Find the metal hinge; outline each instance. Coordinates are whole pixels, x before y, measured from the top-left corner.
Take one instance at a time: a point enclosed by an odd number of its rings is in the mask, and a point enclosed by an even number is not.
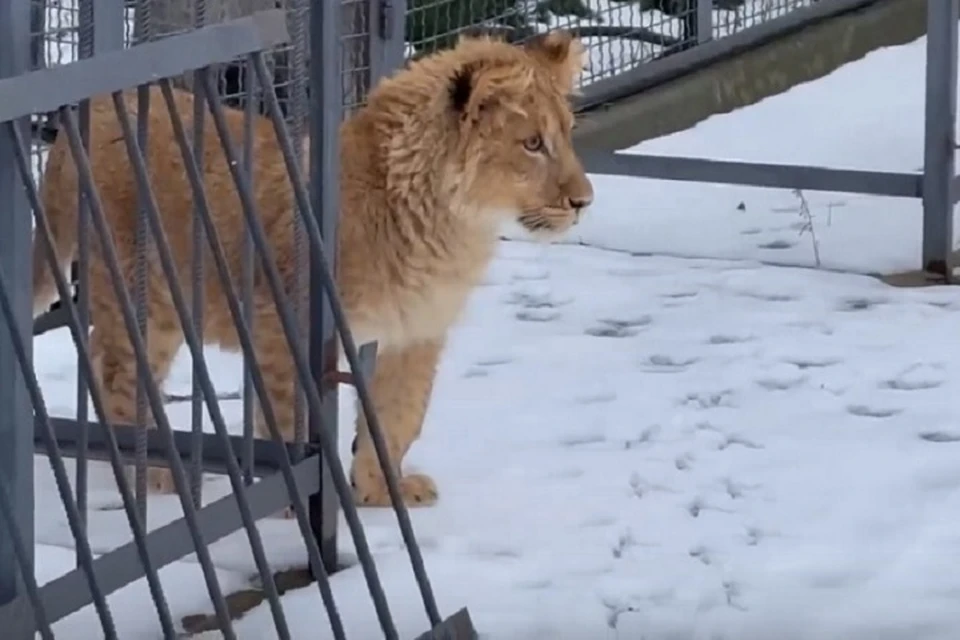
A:
[[[395,16],[393,3],[389,0],[380,0],[379,37],[386,40],[390,38],[393,30]]]

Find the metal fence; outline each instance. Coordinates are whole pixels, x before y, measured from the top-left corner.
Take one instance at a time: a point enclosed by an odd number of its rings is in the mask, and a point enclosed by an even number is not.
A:
[[[0,3],[0,253],[0,586],[0,625],[6,638],[54,638],[60,621],[81,610],[95,610],[99,632],[107,639],[123,637],[109,596],[129,584],[144,580],[161,637],[183,637],[187,631],[170,606],[171,583],[162,581],[159,569],[194,553],[213,611],[205,625],[233,639],[236,612],[214,566],[210,545],[237,531],[246,537],[260,590],[279,638],[291,638],[290,626],[258,520],[285,510],[295,521],[334,639],[347,637],[328,575],[337,569],[337,519],[344,515],[384,638],[399,638],[337,449],[336,388],[342,382],[354,385],[418,584],[428,626],[423,637],[474,638],[465,608],[443,621],[436,604],[366,383],[375,346],[354,344],[334,282],[340,120],[381,69],[389,52],[402,51],[399,31],[347,31],[356,15],[379,15],[378,1],[302,3],[219,21],[206,19],[214,0],[190,2],[191,27],[160,32],[153,18],[156,1],[76,0],[7,0]],[[39,382],[29,327],[36,333],[36,273],[49,272],[69,337],[61,346],[75,351],[77,377],[72,411],[55,416],[56,405],[73,403],[49,396]],[[92,465],[107,463],[128,534],[113,548],[95,547],[89,534]],[[36,573],[35,514],[63,509],[75,566],[40,580]],[[211,338],[243,354],[242,420],[235,430],[203,350]],[[282,170],[281,209],[294,220],[284,272],[262,214],[270,204],[258,187],[266,157]],[[190,425],[174,423],[163,384],[174,356],[184,342],[191,357]],[[147,495],[150,489],[173,491],[175,516],[157,527]],[[34,494],[34,450],[52,471],[57,496]],[[224,475],[230,487],[222,498],[205,493],[204,473]],[[290,68],[286,109],[274,87],[283,54]],[[172,234],[171,196],[193,217]],[[68,249],[62,240],[76,237],[76,293],[71,288]],[[242,73],[241,96],[223,90],[224,71]],[[339,337],[353,375],[338,373],[334,345]],[[209,295],[222,296],[222,318],[205,315]],[[226,252],[224,241],[242,229],[243,252]],[[310,131],[309,158],[300,158],[305,131]],[[297,384],[277,375],[277,359]],[[323,64],[305,65],[310,49]],[[162,163],[175,166],[163,183]],[[367,65],[353,68],[361,49]],[[29,148],[46,137],[49,149]],[[34,233],[40,248],[31,259]]]
[[[581,149],[584,165],[593,173],[661,179],[821,191],[828,191],[921,199],[923,213],[922,244],[922,270],[943,276],[946,282],[955,281],[953,258],[954,224],[954,209],[960,198],[960,179],[955,168],[958,67],[958,24],[960,5],[955,1],[927,0],[927,24],[924,129],[924,163],[922,172],[886,172],[806,166],[722,161],[688,157],[609,153]],[[856,0],[824,0],[816,6],[809,9],[806,19],[867,4]]]
[[[587,67],[581,79],[581,88],[588,97],[594,84],[623,75],[661,59],[711,41],[718,40],[779,20],[797,10],[815,4],[818,0],[407,0],[406,34],[407,55],[416,55],[446,47],[454,42],[458,34],[479,29],[504,33],[513,40],[523,40],[539,32],[558,27],[568,29],[581,37],[589,53]]]

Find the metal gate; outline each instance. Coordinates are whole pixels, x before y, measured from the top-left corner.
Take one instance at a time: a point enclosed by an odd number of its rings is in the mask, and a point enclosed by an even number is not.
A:
[[[195,29],[157,39],[149,33],[150,0],[138,0],[133,45],[123,49],[112,28],[123,24],[124,3],[113,0],[77,0],[80,60],[31,72],[31,0],[0,1],[0,251],[0,528],[0,624],[6,638],[54,638],[55,623],[80,610],[94,608],[103,638],[121,638],[108,596],[134,581],[145,579],[160,633],[167,639],[190,633],[173,615],[159,569],[194,553],[214,612],[203,629],[218,629],[223,638],[236,638],[230,600],[218,577],[208,546],[236,531],[244,531],[278,638],[292,638],[281,592],[256,521],[291,507],[334,638],[347,637],[328,576],[337,569],[337,518],[341,507],[369,590],[372,601],[383,637],[399,638],[336,446],[336,387],[344,380],[354,385],[371,433],[417,582],[428,625],[422,637],[471,638],[476,636],[465,608],[443,621],[434,598],[408,514],[401,500],[366,382],[375,344],[358,348],[349,332],[333,278],[338,197],[338,129],[343,109],[342,72],[345,18],[356,9],[380,11],[380,1],[296,2],[299,19],[274,9],[216,24],[207,24],[203,0],[194,0]],[[76,355],[78,374],[76,418],[53,418],[36,373],[32,349],[31,220],[42,248],[43,264],[52,271]],[[48,208],[29,158],[30,118],[54,113],[75,174],[79,288],[76,300],[58,259]],[[252,134],[255,119],[273,132],[295,200],[297,240],[306,275],[290,295],[283,282],[257,209]],[[111,284],[136,380],[136,415],[132,424],[121,424],[95,380],[90,341],[89,271],[93,249],[98,248],[102,274]],[[249,291],[256,273],[268,286],[295,369],[303,437],[293,444],[283,442],[258,358]],[[230,434],[204,352],[202,307],[204,270],[212,270],[220,282],[244,360],[243,435]],[[180,281],[148,164],[151,115],[170,125],[193,203],[191,287]],[[149,286],[166,286],[192,360],[192,425],[172,425],[150,356]],[[109,143],[134,180],[137,216],[135,265],[123,263],[114,244],[91,153],[91,113],[96,107],[110,112],[123,134]],[[76,552],[76,568],[40,585],[35,574],[33,464],[35,440],[49,462]],[[213,217],[203,171],[210,152],[224,159],[243,217],[247,239],[241,287],[237,292]],[[87,532],[89,459],[108,460],[133,540],[104,553],[94,552]],[[309,114],[302,114],[311,133],[309,179],[302,174],[296,116],[292,127],[274,89],[269,56],[276,47],[288,44],[295,30],[294,56],[311,52],[308,78],[293,92],[310,95]],[[182,517],[149,531],[147,515],[148,463],[169,468]],[[221,101],[215,75],[219,65],[242,59],[246,96],[239,137]],[[382,70],[389,55],[402,56],[402,32],[395,29],[365,35]],[[203,502],[202,473],[224,474],[231,491],[220,499]],[[256,399],[271,440],[255,439],[252,412]],[[353,375],[338,374],[334,344],[339,335]],[[190,73],[193,94],[180,93],[173,80]],[[190,113],[180,106],[183,95],[192,95]],[[75,457],[76,477],[68,474],[67,459]],[[214,432],[203,432],[204,407]],[[128,478],[124,465],[134,462],[136,473]]]

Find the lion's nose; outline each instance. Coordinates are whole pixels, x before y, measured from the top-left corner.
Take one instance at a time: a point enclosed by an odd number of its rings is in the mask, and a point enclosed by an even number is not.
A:
[[[576,209],[582,209],[588,207],[592,203],[593,199],[592,195],[587,195],[585,196],[573,197],[569,197],[568,200],[570,207]]]

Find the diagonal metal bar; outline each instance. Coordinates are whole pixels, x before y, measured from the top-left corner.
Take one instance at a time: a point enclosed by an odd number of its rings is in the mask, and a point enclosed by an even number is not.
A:
[[[138,551],[134,541],[111,550],[94,561],[94,570],[105,592],[112,593],[140,578],[143,573],[136,567]],[[83,591],[84,579],[82,571],[74,570],[48,582],[41,591],[41,597],[52,621],[60,620],[86,606],[87,602],[77,597],[77,593]],[[190,529],[185,520],[181,518],[150,531],[149,541],[151,554],[158,568],[166,566],[192,553],[192,541]],[[236,531],[235,524],[239,518],[236,499],[231,493],[208,504],[198,511],[198,520],[210,543],[215,543]],[[252,484],[247,490],[247,496],[254,514],[259,519],[276,512],[277,506],[287,500],[287,488],[282,477],[275,475]],[[299,492],[306,495],[318,491],[320,482],[316,461],[310,458],[295,466],[292,472]],[[163,633],[164,639],[180,637],[173,631]]]
[[[204,324],[204,234],[195,198],[192,221],[191,256],[191,296],[192,312],[195,330],[202,335]],[[200,400],[201,390],[199,380],[199,374],[195,365],[192,374],[191,415],[191,430],[193,441],[190,472],[191,489],[195,503],[199,506],[202,502],[203,468],[203,408]],[[194,160],[201,164],[204,156],[204,127],[205,121],[201,100],[194,100],[192,136]],[[206,25],[207,13],[205,0],[194,0],[194,28],[201,28]],[[192,87],[195,93],[202,92],[200,78],[204,71],[202,67],[192,73]]]
[[[427,615],[433,625],[439,624],[441,618],[408,513],[400,492],[399,483],[390,462],[382,427],[376,414],[363,369],[358,349],[348,324],[346,316],[329,264],[304,181],[275,95],[265,91],[268,113],[273,124],[291,182],[297,204],[296,208],[303,220],[311,251],[315,252],[320,268],[310,277],[319,277],[326,293],[351,371],[355,372],[354,382],[357,393],[387,486],[402,535],[421,594]],[[267,69],[261,54],[256,53],[251,56],[261,80],[266,77]]]
[[[87,386],[89,381],[80,373],[77,378],[76,395],[77,399],[76,412],[78,433],[76,462],[75,489],[78,507],[85,529],[87,525],[88,469],[86,451],[89,432]],[[91,57],[94,53],[94,31],[95,9],[93,0],[78,0],[78,22],[79,30],[78,55],[81,59]],[[78,262],[83,266],[79,278],[85,283],[89,261],[88,209],[85,200],[78,190],[77,195],[77,224]],[[89,151],[90,133],[90,100],[82,100],[78,107],[80,130],[85,149]],[[89,334],[88,295],[78,293],[78,312],[83,326]]]
[[[187,521],[208,590],[225,640],[237,640],[215,571],[209,551],[197,522],[196,510],[189,495],[189,489],[181,460],[175,453],[172,431],[164,409],[161,396],[151,372],[142,338],[137,330],[135,314],[122,274],[96,187],[91,166],[83,152],[75,117],[67,107],[60,107],[60,116],[76,166],[80,186],[86,193],[91,209],[93,224],[101,250],[103,260],[120,303],[124,324],[133,348],[139,375],[145,380],[148,399],[153,416],[165,440],[174,484]]]
[[[91,358],[83,329],[55,252],[48,218],[37,188],[22,135],[17,127],[8,122],[7,127],[12,129],[15,155],[30,206],[34,213],[35,232],[39,237],[62,302],[62,309],[67,315],[67,323],[77,349],[79,370],[89,380],[95,379]],[[145,528],[138,518],[134,501],[111,426],[107,420],[101,389],[93,384],[90,395],[94,410],[102,426],[102,432],[108,446],[109,459],[120,494],[123,507],[134,538],[134,544],[164,633],[174,634],[172,618],[157,574],[147,549]],[[52,447],[47,456],[55,455],[58,446],[55,431],[51,434],[51,422],[48,415],[44,421],[38,414],[36,418],[40,423],[41,437],[47,447]]]
[[[244,359],[248,359],[250,380],[259,399],[265,422],[275,444],[284,444],[262,375],[262,371],[254,346],[250,329],[231,279],[225,254],[210,213],[209,205],[203,185],[203,178],[195,158],[187,152],[188,145],[182,120],[176,108],[171,86],[169,79],[159,82],[174,133],[179,146],[199,218],[202,223],[214,262],[237,333]],[[308,561],[316,576],[321,598],[326,608],[332,631],[336,640],[343,640],[346,636],[327,575],[324,569],[319,548],[310,528],[309,516],[301,496],[312,494],[297,491],[289,455],[279,454],[280,471],[289,490],[294,513],[308,552]],[[196,76],[202,85],[209,76],[209,71]]]
[[[265,240],[263,226],[257,215],[255,199],[244,174],[239,168],[239,158],[230,136],[221,105],[213,98],[215,86],[208,74],[204,79],[208,106],[240,198],[243,213],[252,234],[281,323],[298,374],[302,380],[312,380],[309,366],[298,346],[302,340],[274,260],[272,249]],[[397,640],[398,636],[372,556],[335,443],[326,429],[320,429],[319,443],[330,470],[354,542],[381,627],[388,640]],[[320,401],[317,381],[304,385],[311,412],[319,413]],[[271,89],[263,92],[268,96],[274,93]],[[281,119],[281,127],[285,127]]]
[[[111,93],[158,79],[176,76],[200,67],[229,61],[237,57],[285,44],[288,40],[285,13],[279,9],[270,9],[242,18],[209,26],[186,33],[58,66],[0,80],[0,122],[57,109],[64,105],[76,103],[90,96]]]
[[[181,287],[169,243],[162,225],[156,199],[152,189],[146,163],[123,100],[122,92],[112,94],[114,109],[122,130],[128,156],[133,167],[138,190],[142,195],[145,216],[159,259],[184,336],[194,362],[194,367],[207,404],[207,409],[215,431],[226,447],[230,447],[230,437],[203,354],[203,345],[191,320],[190,309]],[[228,476],[237,501],[242,523],[246,530],[252,553],[266,593],[276,629],[281,640],[291,639],[290,631],[270,568],[260,534],[246,498],[242,472],[235,456],[231,455],[226,458]]]
[[[49,453],[48,457],[68,522],[68,526],[77,546],[78,560],[83,569],[96,611],[107,640],[117,639],[115,624],[104,595],[97,581],[92,568],[93,556],[73,494],[64,462],[54,440],[44,399],[22,336],[16,328],[18,324],[10,297],[7,277],[0,269],[0,311],[7,326],[10,340],[27,389],[28,394],[35,413],[46,427],[45,431],[48,441]],[[7,123],[8,130],[17,130],[17,123]],[[16,139],[11,131],[11,139]]]
[[[27,596],[32,607],[37,628],[42,640],[53,640],[54,636],[50,626],[50,621],[39,591],[32,564],[28,560],[29,554],[15,518],[13,506],[5,484],[0,482],[0,520],[3,524],[0,530],[5,529],[4,536],[9,536],[20,571],[23,583]]]
[[[253,150],[255,107],[258,103],[255,79],[247,63],[244,68],[245,100],[243,115],[243,168],[252,184],[255,176]],[[244,474],[246,478],[253,463],[254,408],[250,377],[250,362],[245,357],[242,395],[243,411],[242,424],[243,434],[246,442],[243,450]],[[249,231],[245,230],[243,234],[242,249],[242,268],[241,279],[242,301],[245,317],[252,325],[254,321],[252,293],[254,282],[254,249]]]

